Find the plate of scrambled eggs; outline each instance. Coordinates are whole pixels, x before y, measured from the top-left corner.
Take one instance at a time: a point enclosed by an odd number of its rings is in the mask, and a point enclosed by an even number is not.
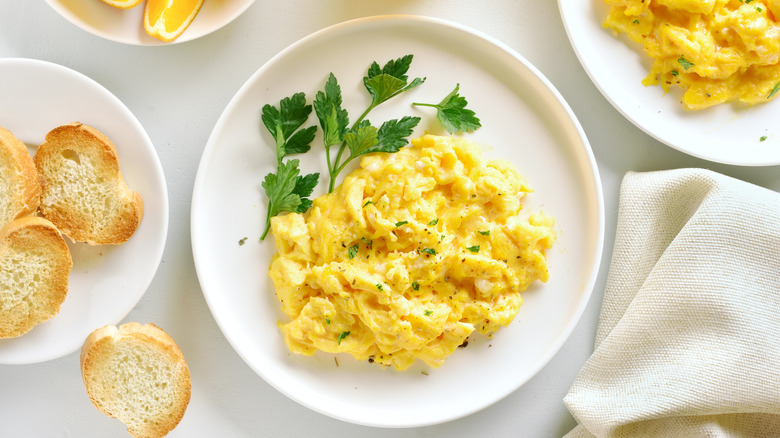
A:
[[[446,422],[481,410],[521,387],[553,357],[572,331],[588,301],[599,267],[605,230],[600,178],[588,141],[570,108],[549,82],[535,68],[505,45],[470,29],[439,19],[410,16],[379,16],[341,23],[310,35],[281,52],[249,78],[224,110],[205,148],[194,187],[191,214],[193,255],[203,293],[222,332],[248,365],[275,388],[305,406],[343,421],[382,427],[412,427]],[[298,155],[302,175],[320,172],[320,182],[312,194],[313,203],[306,213],[284,213],[272,219],[269,236],[261,242],[268,202],[260,182],[276,169],[272,136],[260,127],[261,108],[301,90],[313,98],[332,72],[340,80],[344,108],[357,115],[370,101],[361,84],[368,66],[413,53],[409,76],[426,78],[425,84],[375,109],[370,118],[380,120],[409,115],[421,117],[407,145],[397,152],[367,154],[344,170],[333,193],[327,194],[327,162],[318,132],[310,152]],[[478,131],[452,136],[445,132],[429,109],[414,107],[413,102],[438,102],[457,84],[483,125]]]
[[[773,120],[780,109],[777,95],[780,90],[780,4],[774,0],[684,0],[652,1],[622,0],[559,0],[560,11],[571,42],[583,66],[595,84],[615,108],[638,127],[661,142],[696,157],[727,164],[757,166],[780,164],[780,135]]]

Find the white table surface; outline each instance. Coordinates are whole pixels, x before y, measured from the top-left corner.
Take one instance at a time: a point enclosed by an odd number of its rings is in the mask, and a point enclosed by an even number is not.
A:
[[[0,57],[21,57],[41,59],[67,66],[96,80],[122,100],[142,123],[157,149],[168,185],[170,204],[169,233],[162,262],[148,291],[125,321],[153,322],[165,328],[179,344],[191,369],[193,388],[188,411],[170,437],[409,437],[560,437],[577,424],[561,401],[591,351],[614,239],[619,183],[625,172],[688,167],[704,167],[779,191],[780,175],[777,167],[749,168],[715,164],[687,156],[652,139],[623,118],[599,93],[580,65],[570,45],[555,0],[258,0],[247,12],[225,28],[203,38],[173,46],[135,47],[104,40],[73,26],[41,0],[0,0]],[[588,307],[571,337],[545,368],[527,384],[494,405],[467,417],[440,425],[411,429],[378,429],[341,422],[309,410],[276,391],[252,371],[233,350],[216,325],[199,287],[191,251],[189,226],[191,191],[202,151],[213,126],[230,98],[252,73],[283,48],[314,31],[345,20],[379,14],[417,14],[447,19],[477,29],[504,42],[532,62],[556,87],[576,113],[591,143],[602,178],[606,213],[606,237],[600,274]],[[78,351],[59,359],[32,365],[0,366],[0,437],[95,437],[126,436],[124,425],[99,413],[87,398],[80,375]]]

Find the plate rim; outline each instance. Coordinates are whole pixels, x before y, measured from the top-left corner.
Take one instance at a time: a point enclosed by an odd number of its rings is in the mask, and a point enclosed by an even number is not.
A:
[[[121,309],[107,324],[117,324],[128,316],[146,294],[159,269],[167,240],[169,223],[169,201],[167,183],[160,159],[151,139],[140,121],[124,103],[113,93],[94,79],[72,68],[53,62],[34,58],[18,57],[0,58],[0,70],[8,65],[19,64],[36,68],[48,69],[58,75],[68,75],[89,85],[97,92],[103,94],[106,99],[113,102],[116,108],[127,116],[124,122],[131,123],[141,135],[148,150],[149,155],[153,158],[154,169],[148,169],[156,174],[162,185],[160,193],[160,203],[163,207],[160,212],[160,229],[152,233],[161,237],[159,246],[152,260],[154,268],[149,270],[147,279],[142,282],[141,292],[129,307]],[[46,362],[58,359],[76,352],[83,343],[83,338],[77,341],[73,341],[70,346],[57,353],[45,355],[39,355],[34,359],[18,360],[0,359],[0,365],[28,365]],[[7,340],[22,339],[24,335]],[[73,293],[69,283],[68,294]],[[45,131],[40,134],[45,136]],[[66,242],[70,242],[66,237]]]
[[[538,374],[560,350],[579,322],[592,295],[602,262],[605,231],[605,213],[602,184],[595,156],[582,126],[571,108],[547,77],[518,52],[493,37],[472,28],[449,20],[421,15],[399,14],[387,14],[362,17],[348,20],[328,26],[308,34],[283,49],[260,66],[238,89],[232,97],[216,122],[203,151],[196,175],[191,203],[191,235],[193,258],[202,292],[214,319],[233,349],[253,372],[278,391],[299,404],[317,412],[342,421],[368,426],[394,428],[417,427],[443,423],[467,416],[484,409],[508,396]],[[555,100],[560,109],[564,111],[584,148],[583,152],[589,166],[587,175],[592,177],[596,200],[595,213],[597,226],[593,257],[594,263],[582,287],[584,294],[579,305],[563,330],[564,334],[549,351],[548,355],[540,360],[535,370],[523,381],[509,389],[489,403],[433,421],[404,424],[380,424],[368,422],[322,409],[295,397],[268,378],[251,363],[235,343],[234,335],[225,332],[225,324],[215,312],[213,299],[203,285],[204,263],[200,242],[197,212],[202,208],[199,194],[206,183],[204,173],[217,147],[216,139],[241,98],[263,73],[292,51],[313,41],[324,33],[338,32],[356,25],[362,25],[372,21],[395,21],[400,23],[431,24],[472,35],[497,48],[511,57],[513,62],[518,62],[543,84],[546,90]]]

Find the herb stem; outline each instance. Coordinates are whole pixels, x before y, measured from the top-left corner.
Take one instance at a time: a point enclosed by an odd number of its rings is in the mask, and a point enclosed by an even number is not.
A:
[[[264,240],[270,229],[270,222],[272,214],[272,202],[269,202],[268,208],[266,216],[266,222],[264,231],[262,235],[259,240],[262,241]]]
[[[343,141],[340,146],[337,154],[331,166],[329,150],[328,152],[326,148],[326,154],[328,159],[329,177],[330,178],[328,192],[329,193],[333,192],[335,185],[335,180],[337,176],[350,160],[348,159],[340,165],[341,158],[347,146],[346,141]],[[353,124],[351,130],[354,130],[377,105],[378,103],[372,102],[368,107],[358,118]]]

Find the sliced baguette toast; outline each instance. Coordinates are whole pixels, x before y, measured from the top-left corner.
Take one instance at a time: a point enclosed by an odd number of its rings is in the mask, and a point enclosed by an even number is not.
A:
[[[34,216],[27,216],[12,221],[0,230],[0,338],[9,338],[21,336],[37,325],[50,319],[58,313],[67,293],[69,276],[72,266],[72,259],[68,248],[59,231],[47,220]]]
[[[120,244],[128,240],[134,233],[143,218],[143,203],[140,195],[128,188],[122,176],[115,147],[107,137],[94,128],[81,123],[73,123],[55,128],[46,135],[45,142],[39,147],[34,156],[35,165],[43,181],[40,214],[53,222],[60,230],[74,241],[92,244]]]
[[[34,213],[37,209],[40,201],[41,185],[35,166],[25,144],[6,129],[0,127],[0,228],[17,218]]]
[[[93,404],[104,414],[122,421],[131,435],[137,438],[152,438],[163,437],[176,427],[182,418],[189,403],[191,391],[190,373],[180,349],[170,336],[154,324],[144,325],[130,321],[118,327],[110,325],[96,330],[87,337],[81,351],[80,359],[82,375],[87,393]]]

